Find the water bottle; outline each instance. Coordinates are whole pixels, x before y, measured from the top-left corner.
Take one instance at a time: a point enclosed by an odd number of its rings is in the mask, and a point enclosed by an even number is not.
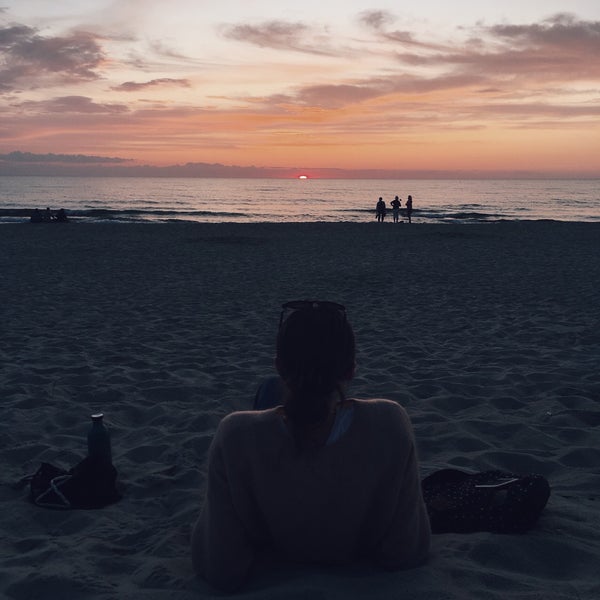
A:
[[[112,463],[110,434],[103,421],[103,413],[91,414],[92,424],[88,432],[87,440],[88,444],[88,457]]]

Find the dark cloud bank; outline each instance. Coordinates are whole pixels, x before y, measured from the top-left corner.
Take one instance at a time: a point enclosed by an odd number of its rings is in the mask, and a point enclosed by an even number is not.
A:
[[[581,175],[574,172],[554,173],[550,174],[532,171],[468,171],[363,169],[357,170],[327,168],[267,167],[225,165],[217,163],[190,163],[160,167],[148,165],[132,165],[130,159],[114,157],[103,157],[90,155],[36,154],[28,152],[15,151],[7,154],[0,154],[0,176],[95,176],[118,177],[166,177],[231,178],[295,178],[302,174],[308,174],[313,178],[346,179],[456,179],[479,178],[552,178],[577,177]]]

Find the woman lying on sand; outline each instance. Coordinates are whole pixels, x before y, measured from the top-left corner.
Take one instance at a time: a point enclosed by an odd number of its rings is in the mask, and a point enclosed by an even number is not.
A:
[[[284,304],[278,332],[276,366],[284,384],[283,405],[260,411],[235,412],[222,419],[209,450],[207,492],[204,507],[192,533],[192,558],[197,573],[219,589],[231,591],[240,588],[248,578],[255,558],[265,549],[293,561],[336,565],[363,558],[391,571],[417,565],[426,560],[430,543],[430,526],[422,494],[412,426],[404,408],[389,400],[351,400],[344,397],[344,384],[353,377],[355,365],[354,335],[343,306],[329,302],[298,301]]]

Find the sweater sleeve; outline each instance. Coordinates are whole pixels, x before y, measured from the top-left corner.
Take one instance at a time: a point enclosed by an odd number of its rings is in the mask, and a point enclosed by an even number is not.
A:
[[[235,509],[228,477],[228,472],[224,449],[225,426],[223,422],[218,429],[209,451],[207,492],[204,506],[192,532],[192,561],[196,572],[214,586],[225,591],[233,591],[239,588],[246,580],[254,558],[253,548],[247,536],[240,518]]]
[[[404,413],[404,427],[411,440],[409,452],[406,459],[403,463],[404,469],[396,474],[399,479],[393,487],[396,491],[395,505],[392,510],[391,521],[387,530],[378,545],[375,557],[377,562],[384,568],[392,570],[414,567],[426,561],[429,552],[431,533],[428,515],[422,495],[422,491],[415,445],[412,429],[408,416]]]

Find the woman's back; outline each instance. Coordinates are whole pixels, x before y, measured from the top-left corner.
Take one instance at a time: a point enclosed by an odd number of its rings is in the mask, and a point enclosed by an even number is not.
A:
[[[268,547],[294,561],[340,563],[364,556],[387,568],[400,568],[424,561],[429,548],[429,523],[422,497],[412,429],[404,408],[387,400],[347,401],[340,410],[353,410],[352,419],[347,429],[335,442],[313,449],[299,450],[286,426],[281,409],[231,414],[222,421],[211,447],[207,501],[193,534],[193,555],[197,567],[206,578],[222,588],[224,581],[242,583],[257,548]],[[232,556],[237,556],[236,564],[232,564]]]
[[[346,401],[343,386],[353,377],[355,366],[355,339],[343,305],[334,302],[301,300],[283,303],[276,343],[276,367],[282,383],[274,391],[281,394],[279,407],[263,411],[232,413],[219,424],[209,452],[206,502],[192,535],[192,554],[196,570],[217,587],[230,590],[240,587],[248,575],[256,554],[266,548],[292,560],[325,563],[341,563],[363,556],[386,568],[395,569],[423,562],[428,552],[430,537],[429,521],[422,496],[413,433],[407,413],[397,404],[386,400]]]

